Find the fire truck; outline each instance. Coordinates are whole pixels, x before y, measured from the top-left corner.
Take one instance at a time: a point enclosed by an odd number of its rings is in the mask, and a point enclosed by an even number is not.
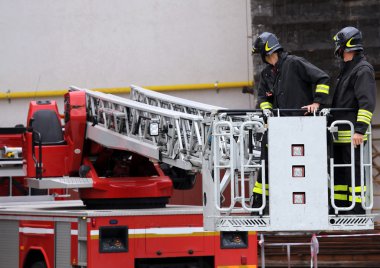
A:
[[[64,115],[60,115],[55,101],[34,101],[30,103],[26,126],[1,129],[0,178],[7,180],[8,197],[0,198],[0,247],[1,267],[45,268],[76,267],[127,267],[146,268],[183,267],[232,267],[257,268],[257,232],[280,232],[287,231],[312,232],[342,230],[365,230],[374,228],[372,175],[371,170],[370,129],[368,142],[361,147],[361,187],[360,195],[366,214],[354,215],[349,213],[355,202],[349,207],[340,207],[334,203],[334,168],[349,168],[355,175],[354,154],[350,165],[335,163],[332,153],[328,154],[327,139],[333,139],[340,125],[348,125],[353,133],[353,125],[347,121],[337,121],[327,125],[328,110],[309,116],[281,116],[279,109],[276,116],[268,116],[257,110],[232,110],[183,99],[152,91],[133,85],[129,99],[72,86],[64,98]],[[194,186],[197,173],[202,175],[202,206],[167,205],[174,189],[187,190]],[[252,207],[252,190],[259,170],[262,174],[263,205],[257,208]],[[268,146],[268,160],[261,156],[261,146]],[[73,191],[77,191],[79,200],[65,200]],[[270,183],[267,189],[265,183],[267,165]],[[268,135],[268,144],[263,144],[263,135]],[[266,190],[271,194],[267,203],[265,196]],[[352,178],[352,187],[358,186]],[[352,200],[356,198],[354,190]]]

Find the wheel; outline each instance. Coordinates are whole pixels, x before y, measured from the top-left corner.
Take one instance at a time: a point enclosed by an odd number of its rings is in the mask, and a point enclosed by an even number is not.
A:
[[[33,263],[30,268],[47,268],[47,267],[44,261],[40,261]]]

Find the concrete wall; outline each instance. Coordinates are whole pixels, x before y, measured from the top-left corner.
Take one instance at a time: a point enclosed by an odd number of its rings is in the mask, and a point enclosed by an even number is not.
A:
[[[249,0],[189,0],[185,1],[171,0],[111,0],[107,1],[95,0],[56,1],[46,0],[0,0],[0,82],[0,92],[60,90],[72,85],[89,88],[126,87],[132,83],[140,85],[163,85],[245,81],[252,80],[252,68],[250,52],[251,41],[248,37],[251,33]],[[216,104],[228,107],[250,108],[252,100],[238,90],[202,91],[182,93],[188,98],[200,99],[211,104]],[[11,126],[25,120],[28,100],[0,101],[0,126]]]
[[[270,31],[275,33],[279,38],[281,43],[286,50],[300,56],[304,57],[333,76],[337,75],[336,70],[339,65],[339,60],[334,60],[334,44],[332,38],[341,28],[348,26],[354,26],[361,30],[363,37],[363,43],[369,62],[371,62],[379,76],[380,74],[380,1],[376,0],[251,0],[252,12],[253,35],[255,36],[264,31]],[[260,64],[261,60],[258,56],[254,64]],[[256,69],[255,73],[260,70]]]

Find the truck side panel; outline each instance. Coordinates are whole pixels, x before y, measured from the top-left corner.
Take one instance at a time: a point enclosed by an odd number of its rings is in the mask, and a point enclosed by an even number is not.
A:
[[[12,220],[0,220],[0,257],[1,263],[5,264],[6,263],[8,267],[19,267],[19,228],[18,221]]]
[[[249,232],[247,235],[247,247],[241,248],[222,248],[221,243],[221,232],[204,232],[202,224],[202,215],[172,215],[156,216],[122,217],[99,217],[90,219],[88,227],[91,228],[88,249],[88,266],[93,268],[110,266],[115,267],[134,267],[136,260],[157,260],[159,264],[171,258],[186,258],[193,259],[206,257],[210,257],[214,259],[214,267],[234,266],[247,265],[241,267],[256,267],[257,261],[257,241],[255,232]],[[108,253],[100,252],[100,247],[106,242],[102,240],[101,232],[105,228],[125,228],[128,238],[125,246],[127,250],[123,252],[110,252]],[[122,240],[121,235],[117,239]]]
[[[55,227],[55,252],[56,256],[55,261],[55,268],[66,268],[70,262],[71,256],[71,223],[69,222],[56,222]]]

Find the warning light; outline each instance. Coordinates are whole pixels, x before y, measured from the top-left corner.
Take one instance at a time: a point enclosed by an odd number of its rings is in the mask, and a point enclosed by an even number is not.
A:
[[[304,156],[304,145],[302,144],[296,144],[292,145],[292,156]]]
[[[293,204],[305,204],[306,202],[305,197],[305,193],[303,192],[294,192],[293,195]]]
[[[292,166],[292,177],[305,177],[305,166]]]
[[[158,136],[159,134],[159,121],[154,119],[152,119],[149,125],[149,135],[152,136]]]

